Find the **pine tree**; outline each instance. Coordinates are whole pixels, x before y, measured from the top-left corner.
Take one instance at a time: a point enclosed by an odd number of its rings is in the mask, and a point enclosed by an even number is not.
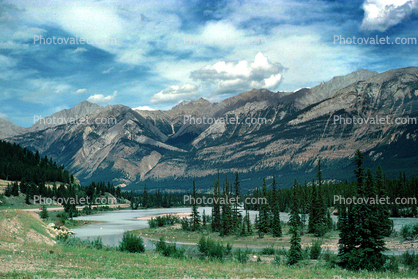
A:
[[[260,205],[259,216],[259,221],[258,230],[259,234],[264,234],[268,233],[269,229],[270,219],[270,212],[268,203],[264,202]],[[267,198],[267,187],[266,183],[265,178],[263,178],[262,195],[263,199],[266,200]]]
[[[213,192],[214,200],[212,214],[212,221],[211,228],[212,226],[212,231],[216,232],[220,232],[221,230],[221,224],[220,207],[219,200],[220,196],[219,189],[219,170],[218,172],[218,177],[214,184],[214,194]]]
[[[145,184],[143,193],[142,202],[142,207],[145,208],[149,208],[149,201],[148,192],[146,184]]]
[[[196,204],[196,194],[195,179],[193,179],[193,189],[192,196],[194,201],[192,205],[192,213],[191,217],[192,221],[192,225],[191,227],[192,231],[196,231],[199,230],[200,226],[200,218],[198,210],[198,206]]]
[[[380,226],[384,236],[390,236],[391,232],[392,232],[393,222],[390,218],[389,220],[390,214],[388,204],[385,203],[381,204],[379,203],[377,212],[379,212],[379,216],[378,217]],[[376,187],[377,195],[380,199],[380,197],[386,198],[387,194],[384,183],[383,178],[384,175],[380,165],[377,167],[376,174]]]
[[[241,222],[241,216],[239,212],[238,205],[239,207],[240,186],[239,175],[238,177],[238,172],[236,172],[235,175],[235,179],[233,185],[234,189],[234,193],[235,203],[234,203],[232,216],[233,220],[233,225],[234,227],[238,227]]]
[[[232,219],[233,221],[232,215],[232,211],[228,201],[226,202],[229,197],[230,193],[229,183],[227,177],[226,177],[224,182],[223,185],[223,189],[222,196],[225,202],[221,205],[222,210],[221,215],[221,230],[220,234],[221,236],[225,236],[231,234],[234,228],[233,226]]]
[[[309,211],[308,229],[308,233],[315,233],[316,229],[316,223],[317,223],[316,219],[318,215],[316,206],[316,202],[317,192],[316,185],[313,180],[312,184],[311,201]]]
[[[49,216],[48,213],[47,209],[45,205],[42,206],[42,212],[41,210],[40,217],[43,219],[48,219]]]
[[[289,220],[291,239],[291,245],[290,249],[288,253],[288,257],[287,264],[289,265],[293,265],[299,262],[302,258],[302,254],[301,239],[299,234],[300,224],[301,223],[299,215],[298,208],[297,198],[295,192],[296,190],[294,186],[292,190],[292,195],[291,202],[292,202],[290,215]]]
[[[376,198],[377,190],[374,184],[372,173],[369,169],[366,176],[362,167],[363,161],[363,154],[357,149],[355,160],[358,169],[354,170],[357,179],[356,184],[356,192],[358,199],[362,198],[363,202],[358,202],[349,207],[347,211],[340,206],[339,218],[340,238],[339,252],[340,264],[342,267],[353,270],[381,270],[386,260],[386,256],[381,253],[385,251],[384,232],[381,218],[382,214],[381,208],[375,203],[368,203],[364,202],[365,198]],[[366,178],[366,183],[363,182]]]
[[[252,235],[253,233],[251,222],[250,215],[249,217],[249,213],[250,212],[246,211],[246,223],[247,233],[248,235]]]
[[[271,203],[272,209],[272,223],[271,225],[273,237],[281,237],[282,235],[282,230],[280,220],[280,214],[278,202],[277,184],[276,183],[275,176],[273,176],[272,189],[272,199]]]

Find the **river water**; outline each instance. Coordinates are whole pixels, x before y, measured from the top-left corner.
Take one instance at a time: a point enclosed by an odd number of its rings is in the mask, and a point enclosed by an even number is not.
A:
[[[137,217],[142,217],[172,213],[190,213],[192,208],[160,208],[158,209],[123,210],[107,212],[94,215],[80,216],[73,219],[78,220],[98,221],[102,223],[92,224],[74,229],[75,236],[84,239],[94,239],[100,236],[102,238],[103,244],[113,246],[118,246],[121,239],[125,231],[128,231],[140,229],[148,227],[148,221],[134,219]],[[394,222],[394,229],[399,232],[402,226],[409,223],[418,223],[418,218],[391,218]],[[198,209],[201,217],[204,209],[206,215],[211,215],[211,207],[202,207]],[[144,238],[144,244],[146,245],[146,249],[154,249],[155,247],[152,241]],[[281,221],[286,222],[289,220],[289,213],[281,212],[280,217]],[[249,211],[251,221],[253,223],[258,212],[256,211]],[[333,221],[337,223],[337,216],[332,216]],[[178,246],[190,247],[190,245],[180,245]]]

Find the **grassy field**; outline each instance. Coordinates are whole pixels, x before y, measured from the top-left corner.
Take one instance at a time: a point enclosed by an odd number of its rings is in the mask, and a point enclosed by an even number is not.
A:
[[[272,245],[276,248],[288,248],[290,245],[290,234],[288,234],[288,225],[283,225],[283,237],[275,238],[270,235],[266,235],[262,238],[260,238],[254,233],[253,235],[240,237],[236,236],[230,236],[220,237],[219,233],[215,233],[206,231],[198,232],[185,231],[181,229],[181,226],[177,224],[178,225],[161,227],[153,229],[149,228],[133,231],[137,234],[143,237],[154,239],[158,239],[162,237],[170,241],[190,243],[197,243],[202,236],[209,237],[224,244],[229,243],[242,247],[247,246],[250,248],[254,248],[267,247]],[[326,234],[322,239],[323,247],[324,249],[334,247],[338,241],[338,231],[334,231]],[[303,246],[310,245],[315,238],[310,234],[306,234],[301,237]]]
[[[289,267],[283,264],[278,265],[261,256],[261,261],[250,261],[244,264],[238,262],[233,259],[227,259],[222,262],[196,258],[176,259],[161,256],[152,250],[139,254],[131,254],[118,251],[114,248],[104,248],[100,250],[75,246],[67,247],[56,243],[46,230],[44,223],[25,212],[17,210],[0,211],[0,278],[50,278],[54,277],[69,278],[73,277],[108,278],[247,278],[334,278],[334,276],[364,278],[413,278],[417,275],[408,271],[403,271],[396,273],[351,272],[337,268],[329,268],[325,262],[321,260],[302,261],[297,267]],[[191,255],[198,252],[190,251]]]

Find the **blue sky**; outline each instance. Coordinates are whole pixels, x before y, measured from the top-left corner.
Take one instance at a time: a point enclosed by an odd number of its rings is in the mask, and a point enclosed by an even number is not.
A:
[[[101,105],[120,104],[135,108],[169,109],[182,100],[195,100],[202,97],[212,101],[218,101],[254,88],[266,88],[272,91],[293,91],[302,87],[310,87],[339,75],[344,75],[362,68],[382,72],[390,69],[417,65],[418,44],[396,44],[395,39],[418,38],[418,0],[306,1],[134,1],[44,1],[2,0],[0,7],[0,117],[21,126],[31,126],[35,115],[44,117],[87,100]],[[335,38],[354,38],[366,39],[390,37],[389,44],[340,44]]]

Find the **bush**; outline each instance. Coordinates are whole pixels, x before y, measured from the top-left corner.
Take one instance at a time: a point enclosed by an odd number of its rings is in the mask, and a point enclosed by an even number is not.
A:
[[[49,215],[47,209],[45,205],[43,205],[42,208],[42,210],[40,214],[40,218],[43,219],[48,219]]]
[[[185,217],[183,217],[180,221],[182,229],[182,230],[187,231],[191,230],[191,228],[189,220]]]
[[[335,268],[337,265],[338,259],[337,255],[332,252],[328,249],[322,253],[322,257],[325,261],[327,264],[329,268]]]
[[[159,242],[156,243],[156,249],[154,249],[162,255],[168,257],[181,258],[185,258],[184,251],[185,253],[185,249],[177,248],[175,243],[167,243],[162,239],[164,238],[160,238]]]
[[[251,250],[247,249],[244,250],[239,248],[234,251],[234,256],[236,260],[240,263],[246,263],[249,259],[249,255],[251,252]]]
[[[407,251],[402,255],[403,263],[403,264],[407,266],[412,270],[418,269],[418,254],[415,254],[415,252],[411,253],[408,251]]]
[[[281,256],[276,255],[274,258],[274,264],[278,265],[278,267],[281,263]]]
[[[387,271],[393,272],[395,273],[399,272],[399,264],[397,258],[394,256],[389,256],[384,266],[384,269]]]
[[[173,225],[179,222],[180,221],[179,217],[176,216],[172,214],[167,214],[169,215],[159,216],[155,217],[157,218],[151,218],[148,222],[150,228],[162,227],[166,225]]]
[[[68,216],[66,212],[64,211],[59,212],[57,215],[56,215],[60,222],[62,222],[62,224],[65,224],[65,222],[68,218]]]
[[[120,251],[124,252],[124,251],[132,253],[140,253],[145,251],[145,247],[143,243],[143,239],[140,237],[129,232],[125,232],[120,243],[119,247]]]
[[[318,239],[318,240],[313,241],[312,246],[311,246],[309,255],[310,259],[319,259],[321,255],[322,249],[321,244],[322,246],[322,241]]]
[[[216,242],[209,238],[206,240],[204,236],[199,240],[198,246],[198,250],[205,256],[210,258],[211,259],[215,259],[222,260],[225,256],[230,255],[233,246],[228,243],[226,247],[225,247],[218,242]]]
[[[418,223],[414,224],[407,224],[402,226],[400,233],[402,237],[404,240],[408,240],[413,239],[418,237]]]
[[[83,240],[77,237],[68,237],[66,238],[60,238],[58,242],[62,245],[69,247],[85,247],[100,250],[104,248],[105,247],[102,242],[102,239],[99,237],[93,240],[88,240],[90,239]]]
[[[269,247],[262,248],[261,253],[263,255],[273,255],[275,254],[275,250],[274,250],[273,246]]]

